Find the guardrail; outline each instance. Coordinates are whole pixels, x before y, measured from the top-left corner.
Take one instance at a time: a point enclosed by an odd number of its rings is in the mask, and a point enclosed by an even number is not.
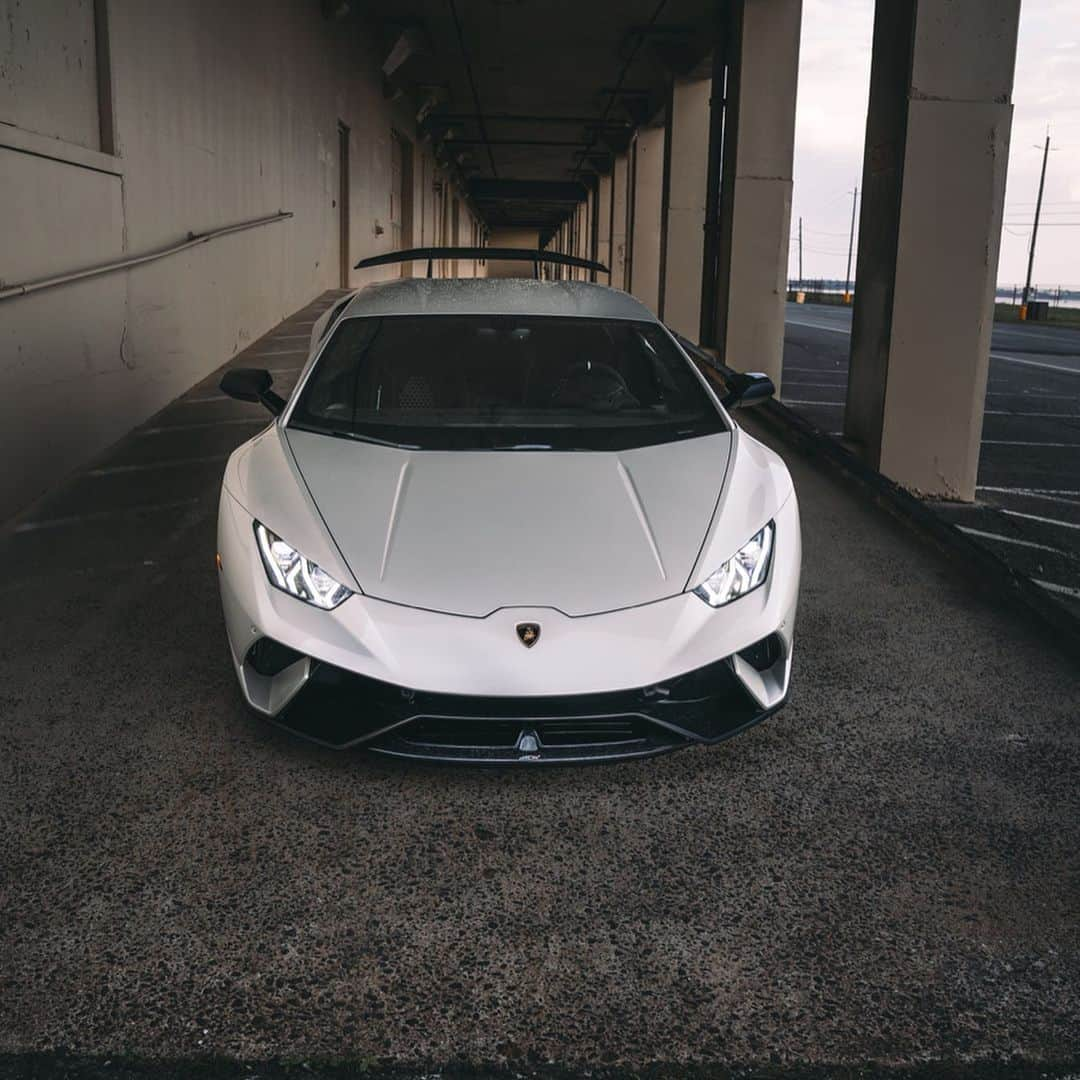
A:
[[[142,255],[128,257],[78,271],[0,288],[0,301],[12,299],[55,287],[152,262],[224,236],[294,217],[292,212],[280,211],[274,214],[198,234],[189,233],[187,239],[160,250]]]

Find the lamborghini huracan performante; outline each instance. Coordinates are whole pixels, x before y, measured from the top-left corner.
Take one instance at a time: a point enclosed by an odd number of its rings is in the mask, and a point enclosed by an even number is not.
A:
[[[647,308],[626,293],[586,282],[537,280],[401,278],[364,288],[335,304],[313,328],[309,358],[288,401],[274,393],[269,373],[246,368],[227,371],[221,388],[234,398],[260,402],[275,415],[266,429],[232,453],[220,497],[217,562],[228,638],[242,693],[252,709],[297,734],[335,748],[361,746],[399,757],[487,763],[580,762],[641,757],[696,743],[717,743],[778,710],[788,694],[800,566],[800,525],[792,479],[780,458],[733,423],[729,410],[773,393],[764,375],[730,375],[726,392],[715,392],[681,343]],[[567,255],[483,249],[485,257],[597,266]],[[430,256],[426,249],[369,259],[362,266]],[[477,257],[473,249],[436,249],[434,257]]]

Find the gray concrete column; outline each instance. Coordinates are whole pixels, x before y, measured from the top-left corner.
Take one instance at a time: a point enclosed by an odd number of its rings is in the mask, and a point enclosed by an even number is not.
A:
[[[700,323],[701,290],[709,132],[711,79],[676,79],[673,87],[670,134],[671,144],[664,293],[664,321],[669,327],[693,340],[697,340]]]
[[[612,174],[599,176],[599,184],[597,192],[597,261],[607,266],[611,267],[612,247],[611,241],[613,178]]]
[[[794,128],[802,0],[732,0],[729,32],[730,50],[723,150],[716,344],[725,363],[736,369],[764,371],[779,387],[782,363],[792,179]]]
[[[537,248],[539,244],[539,235],[536,229],[501,227],[494,227],[489,230],[488,246],[498,248]],[[526,263],[490,259],[486,261],[486,278],[508,278],[531,277],[534,269]]]
[[[615,156],[612,177],[611,252],[611,286],[615,288],[627,289],[626,273],[629,178],[629,161],[627,153]]]
[[[634,155],[634,169],[630,276],[629,291],[654,312],[658,311],[661,249],[661,216],[664,168],[665,126],[640,127],[631,151]]]
[[[984,403],[1012,111],[1011,98],[1020,2],[1011,0],[877,0],[853,324],[851,363],[844,432],[873,466],[913,491],[963,500],[974,499]]]

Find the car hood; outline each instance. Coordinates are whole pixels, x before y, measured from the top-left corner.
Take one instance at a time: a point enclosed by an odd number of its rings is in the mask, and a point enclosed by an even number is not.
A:
[[[364,593],[383,600],[442,612],[481,617],[506,606],[553,607],[569,615],[585,615],[657,601],[683,592],[714,514],[731,450],[730,433],[619,452],[492,451],[408,451],[291,429],[287,441],[321,516]]]

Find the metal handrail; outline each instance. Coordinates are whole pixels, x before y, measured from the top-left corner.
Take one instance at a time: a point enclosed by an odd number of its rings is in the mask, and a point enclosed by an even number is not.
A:
[[[0,290],[0,301],[31,294],[45,289],[70,283],[155,261],[217,238],[293,217],[293,212],[280,211],[274,214],[198,234],[189,233],[186,240],[157,251],[127,258],[69,273],[5,287]]]

